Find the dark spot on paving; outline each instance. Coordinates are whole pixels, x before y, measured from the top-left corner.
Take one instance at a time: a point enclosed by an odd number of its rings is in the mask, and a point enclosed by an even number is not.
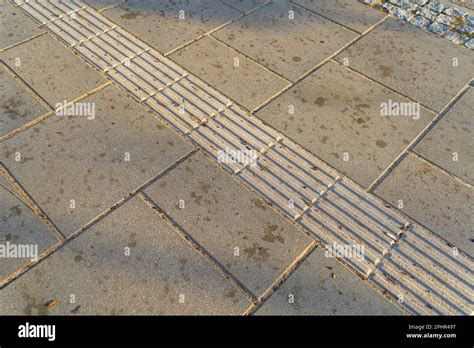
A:
[[[383,65],[379,65],[379,68],[382,73],[383,78],[384,77],[388,77],[391,76],[393,72],[393,68],[392,67]]]
[[[326,101],[327,101],[327,99],[322,97],[318,97],[315,101],[314,104],[320,107],[323,107],[324,106]]]
[[[192,193],[191,191],[191,197],[194,202],[199,205],[200,205],[203,198],[203,196],[195,194],[197,193],[193,191]]]
[[[23,312],[26,315],[34,315],[32,314],[44,315],[48,314],[48,312],[49,308],[39,301],[38,301],[29,294],[25,288],[22,292],[22,296],[26,303]],[[35,309],[36,313],[33,312]]]
[[[268,249],[258,245],[258,243],[254,242],[252,246],[253,247],[248,247],[243,249],[244,253],[247,255],[247,259],[253,258],[254,260],[258,262],[267,260],[269,256]]]
[[[13,120],[19,118],[20,114],[19,114],[17,110],[20,105],[21,105],[20,101],[12,97],[8,98],[3,104],[3,108],[5,113],[7,117]],[[24,116],[25,115],[20,115],[22,116]]]
[[[223,69],[222,65],[218,63],[214,63],[216,64],[210,64],[213,66],[218,69]]]
[[[208,192],[211,187],[211,185],[207,183],[203,182],[200,182],[199,188],[202,192],[207,193],[208,193]]]
[[[300,62],[302,60],[301,57],[297,56],[293,56],[295,57],[292,57],[292,60],[295,62]]]
[[[283,244],[284,243],[284,239],[280,234],[276,232],[278,228],[278,225],[274,225],[267,223],[267,224],[264,229],[264,235],[261,239],[267,242],[273,243],[276,241]]]
[[[232,289],[233,290],[229,290],[229,291],[224,293],[224,297],[228,298],[232,298],[235,297],[236,291]]]
[[[74,261],[76,262],[80,262],[82,260],[82,256],[81,255],[77,255],[74,257]]]
[[[261,201],[258,199],[252,199],[250,200],[254,203],[255,207],[260,209],[265,210],[267,209],[266,205]]]
[[[131,20],[136,19],[136,17],[140,14],[137,12],[131,12],[121,15],[121,19],[122,18],[126,20]]]
[[[20,205],[16,205],[11,207],[8,209],[12,212],[13,216],[17,216],[21,215],[22,212],[19,206]]]
[[[387,143],[382,140],[377,140],[376,143],[377,146],[381,148],[385,148],[387,145]]]
[[[178,261],[180,265],[180,270],[182,273],[185,269],[185,266],[187,262],[188,261],[184,258],[180,258]]]

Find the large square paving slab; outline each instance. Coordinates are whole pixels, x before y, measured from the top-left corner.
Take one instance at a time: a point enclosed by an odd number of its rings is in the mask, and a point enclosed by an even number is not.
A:
[[[131,0],[124,4],[103,12],[103,14],[121,26],[163,53],[166,53],[235,18],[241,15],[240,12],[218,1],[210,0],[196,1],[186,1],[182,0],[172,1],[162,0],[145,2],[140,0]]]
[[[206,37],[170,55],[170,58],[234,100],[249,110],[252,110],[273,95],[284,88],[289,85],[289,82],[283,79],[230,48],[219,42],[213,39]]]
[[[436,115],[420,107],[419,119],[416,114],[405,116],[381,116],[382,104],[410,102],[407,99],[333,62],[329,62],[256,114],[259,117],[311,151],[364,186],[369,186],[378,176],[403,150],[430,121]]]
[[[451,100],[471,79],[474,66],[474,56],[471,51],[465,47],[456,45],[410,24],[394,19],[389,19],[357,42],[339,54],[336,59],[341,62],[348,64],[348,66],[425,105],[436,111],[441,111]]]
[[[0,66],[0,137],[12,131],[46,113],[49,111],[41,104],[24,88],[10,75]]]
[[[404,313],[385,299],[339,263],[333,257],[326,257],[326,250],[318,247],[262,306],[255,314],[260,315],[397,315]]]
[[[0,277],[0,281],[7,277],[23,265],[33,259],[57,241],[52,233],[25,204],[14,195],[12,191],[10,192],[2,186],[0,186]],[[6,187],[11,190],[11,185]]]
[[[0,0],[0,25],[1,29],[0,42],[0,50],[3,49],[44,32],[44,30],[38,28],[31,19],[30,19],[6,0]]]
[[[251,291],[257,296],[265,291],[271,284],[310,243],[306,235],[287,222],[253,194],[244,189],[223,171],[201,155],[196,155],[181,164],[171,172],[161,178],[145,191],[160,207]]]
[[[61,103],[65,100],[69,101],[76,98],[106,82],[107,81],[85,63],[54,39],[47,35],[44,35],[8,50],[0,54],[0,58],[53,107],[57,103]]]
[[[23,315],[50,314],[64,315],[74,313],[87,315],[108,314],[116,315],[131,314],[240,314],[251,304],[239,291],[234,288],[164,222],[158,214],[137,198],[133,198],[97,224],[69,243],[64,247],[0,292],[0,314],[19,314]],[[54,300],[57,305],[44,305]],[[75,301],[71,303],[71,294]]]
[[[349,42],[357,35],[353,32],[303,8],[284,1],[279,1],[262,7],[249,15],[212,34],[270,69],[277,72],[294,81]]]
[[[69,234],[115,203],[123,196],[140,186],[189,152],[192,147],[114,87],[111,86],[83,100],[82,103],[95,103],[95,119],[83,116],[63,116],[55,115],[41,123],[5,141],[0,148],[0,157],[11,171],[13,175],[64,234]],[[21,161],[14,160],[18,152],[21,157]]]
[[[470,88],[461,98],[422,140],[415,148],[415,152],[425,157],[441,167],[474,185],[474,154],[473,141],[474,137],[472,133],[474,126],[474,89]]]
[[[474,255],[474,235],[472,227],[472,221],[474,205],[473,190],[465,184],[461,183],[437,168],[412,155],[404,159],[386,179],[375,190],[376,194],[395,206],[404,203],[401,210],[446,240],[470,255]]]
[[[346,26],[360,33],[363,32],[387,15],[380,11],[371,8],[357,0],[295,0],[294,2],[318,13],[338,23]]]

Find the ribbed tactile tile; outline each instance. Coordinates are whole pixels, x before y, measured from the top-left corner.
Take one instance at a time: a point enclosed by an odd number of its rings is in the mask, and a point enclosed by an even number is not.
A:
[[[404,235],[391,252],[382,262],[374,273],[370,276],[370,280],[392,297],[410,309],[414,314],[431,315],[472,315],[474,298],[472,259],[458,251],[454,246],[441,239],[420,225],[414,223]]]
[[[250,116],[243,110],[235,105],[231,105],[226,109],[205,121],[205,125],[194,130],[189,134],[189,138],[200,147],[206,151],[211,157],[215,159],[227,170],[231,173],[238,173],[244,168],[256,163],[255,160],[258,154],[266,151],[279,140],[278,134],[255,117]],[[235,156],[235,161],[226,160],[223,155]]]
[[[371,273],[384,256],[398,240],[409,222],[392,208],[345,179],[335,184],[324,196],[321,200],[306,213],[301,220],[301,224],[319,240],[328,247],[339,246],[352,246],[360,248],[363,257],[356,257],[352,255],[342,258],[362,275],[367,276]]]
[[[318,159],[305,153],[300,147],[288,139],[284,138],[259,157],[256,166],[249,166],[237,176],[241,179],[291,219],[297,219],[302,216],[309,207],[330,187],[334,184],[337,179],[338,173]]]
[[[230,100],[222,98],[206,88],[202,83],[192,76],[186,76],[168,87],[151,96],[143,102],[145,105],[165,119],[167,123],[180,132],[187,134],[207,121],[211,118],[222,112],[232,104]]]

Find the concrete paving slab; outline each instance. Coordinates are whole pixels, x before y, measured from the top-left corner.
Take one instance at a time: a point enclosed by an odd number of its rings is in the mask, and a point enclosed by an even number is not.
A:
[[[404,206],[401,210],[446,240],[470,255],[474,254],[472,223],[474,201],[472,188],[459,182],[447,174],[411,154],[404,159],[386,179],[376,188],[375,193],[393,205],[398,207],[401,202]]]
[[[423,156],[443,168],[470,183],[474,185],[474,163],[473,140],[472,130],[474,129],[474,89],[470,88],[462,97],[422,140],[415,148],[415,152]]]
[[[403,150],[436,115],[420,107],[420,113],[406,116],[381,116],[382,106],[391,102],[397,104],[411,101],[333,62],[329,62],[256,114],[259,117],[291,138],[296,139],[303,146],[336,168],[342,171],[365,187],[369,186],[378,176]]]
[[[170,55],[170,58],[196,75],[249,110],[253,109],[262,103],[270,97],[290,84],[289,82],[276,75],[225,45],[211,38],[204,38]]]
[[[12,188],[12,186],[8,180],[1,174],[0,175],[0,186],[4,186],[3,187],[8,189],[11,190]]]
[[[0,280],[5,279],[23,265],[35,258],[43,251],[58,241],[49,230],[27,206],[10,192],[6,190],[3,186],[0,186]],[[12,187],[6,186],[10,189]]]
[[[4,49],[10,46],[42,33],[46,31],[39,28],[28,18],[6,0],[0,0],[0,25],[1,29],[0,42],[0,49]]]
[[[240,186],[223,171],[201,155],[196,155],[181,164],[144,191],[186,231],[251,291],[256,295],[263,293],[271,284],[310,243],[309,238],[274,212],[264,203]]]
[[[158,214],[137,198],[133,198],[96,225],[47,259],[34,269],[0,292],[0,314],[28,315],[45,314],[67,315],[72,313],[86,315],[160,314],[164,315],[193,314],[240,314],[251,304],[239,291],[234,288],[163,221]],[[56,300],[55,305],[44,305]],[[71,304],[71,294],[76,302]]]
[[[56,103],[61,103],[65,100],[69,101],[80,96],[106,82],[106,80],[72,53],[67,50],[58,42],[49,36],[44,35],[1,53],[0,58],[41,96],[52,106],[54,107]]]
[[[243,12],[247,12],[251,10],[264,3],[265,3],[266,0],[221,0],[222,2],[227,4],[234,8],[235,8]]]
[[[38,101],[10,75],[0,66],[0,137],[41,116],[47,113],[49,111]]]
[[[370,8],[356,0],[295,0],[294,2],[311,10],[338,23],[346,26],[360,33],[363,32],[383,18],[386,14],[380,11]]]
[[[469,49],[447,42],[443,39],[410,24],[394,19],[391,18],[338,55],[337,60],[387,86],[437,111],[441,111],[472,77],[472,70],[474,66],[474,57]]]
[[[84,116],[65,116],[55,115],[41,123],[5,141],[0,148],[1,158],[18,181],[53,221],[64,234],[69,234],[112,205],[123,196],[140,186],[190,151],[192,147],[114,87],[110,86],[80,102],[95,107],[95,119]],[[21,155],[21,161],[15,161],[15,155],[18,151]]]
[[[163,53],[167,53],[173,49],[180,46],[221,25],[232,19],[237,18],[241,13],[220,2],[209,0],[205,0],[197,2],[193,2],[181,0],[171,2],[163,0],[145,2],[138,0],[130,0],[125,4],[103,12],[103,14],[127,30],[136,35],[149,44]]]
[[[249,15],[214,33],[213,35],[256,60],[263,65],[283,75],[293,81],[297,79],[354,38],[356,34],[347,29],[309,11],[285,1],[279,1],[263,7]]]
[[[318,247],[262,306],[255,314],[260,315],[400,315],[404,313],[394,305],[390,303],[366,284],[361,284],[359,280],[355,278],[353,274],[345,268],[332,257],[327,257],[328,251]]]

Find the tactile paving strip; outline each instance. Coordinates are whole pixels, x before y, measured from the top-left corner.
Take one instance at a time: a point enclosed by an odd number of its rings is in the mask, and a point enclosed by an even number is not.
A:
[[[460,252],[452,256],[452,248],[436,235],[416,224],[372,194],[368,193],[318,158],[237,106],[229,99],[109,20],[98,12],[79,1],[12,0],[19,8],[58,39],[128,92],[135,99],[153,111],[167,123],[218,161],[221,166],[263,197],[270,204],[311,233],[328,248],[334,245],[363,247],[363,257],[339,257],[382,292],[398,301],[411,312],[422,314],[472,314],[472,259]],[[247,153],[255,155],[255,162],[247,160],[221,161],[222,153]]]
[[[319,202],[308,211],[300,222],[326,245],[332,247],[339,245],[363,248],[363,258],[350,254],[345,257],[341,257],[362,275],[366,277],[374,270],[376,266],[389,251],[403,233],[409,222],[392,208],[384,206],[383,202],[364,191],[346,179],[342,179],[333,186]]]
[[[448,315],[473,314],[472,305],[474,298],[474,283],[472,261],[466,256],[460,253],[454,246],[439,238],[418,224],[413,224],[403,236],[380,267],[371,275],[370,280],[382,288],[395,299],[402,301],[415,313],[430,315],[439,314]]]
[[[317,200],[323,194],[336,182],[339,174],[316,157],[311,157],[304,153],[302,149],[288,139],[282,137],[275,145],[268,148],[258,159],[258,166],[250,166],[241,172],[238,176],[291,219],[298,220]]]

